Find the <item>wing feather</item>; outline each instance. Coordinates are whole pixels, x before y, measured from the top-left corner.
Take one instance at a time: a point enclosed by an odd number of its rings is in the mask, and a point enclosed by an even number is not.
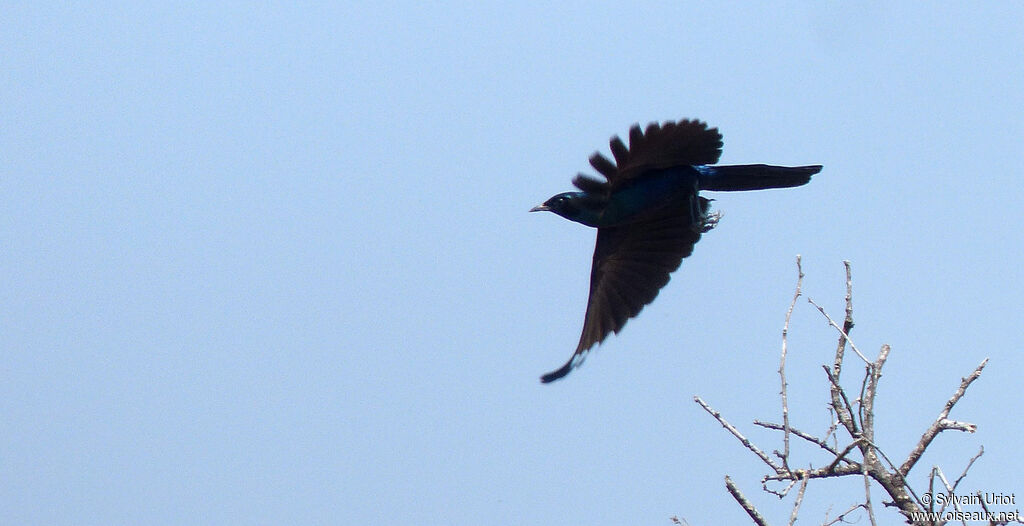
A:
[[[599,153],[595,153],[590,157],[589,161],[593,168],[609,180],[611,180],[617,175],[617,169],[615,164],[610,160],[601,154]]]
[[[590,159],[591,165],[609,180],[613,188],[646,171],[684,165],[704,165],[717,163],[721,153],[722,137],[717,128],[709,128],[705,122],[694,120],[683,120],[678,122],[668,121],[662,124],[650,123],[643,131],[638,124],[631,127],[628,135],[629,147],[617,135],[609,141],[610,149],[615,160],[614,164],[599,153],[595,153]]]
[[[599,228],[593,261],[590,291],[582,332],[576,351],[563,367],[542,377],[542,381],[549,382],[562,377],[582,362],[587,351],[613,333],[617,333],[648,304],[652,302],[670,279],[670,274],[680,266],[682,259],[692,254],[694,244],[700,239],[702,225],[693,225],[691,215],[672,212],[646,221],[615,227]]]
[[[621,166],[626,162],[627,162],[630,156],[630,151],[618,136],[614,136],[609,143],[610,149],[616,161],[617,166]]]
[[[580,173],[572,179],[572,184],[584,192],[597,195],[605,195],[609,190],[610,185],[605,181]]]

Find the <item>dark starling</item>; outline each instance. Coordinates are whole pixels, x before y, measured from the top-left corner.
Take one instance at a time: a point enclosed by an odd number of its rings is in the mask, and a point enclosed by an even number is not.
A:
[[[555,195],[530,211],[551,211],[567,219],[598,229],[591,273],[590,290],[582,333],[574,354],[562,367],[541,377],[544,384],[562,378],[583,361],[586,352],[613,332],[618,333],[629,319],[635,316],[654,299],[684,258],[690,255],[701,234],[713,228],[718,218],[716,214],[709,214],[710,200],[699,195],[699,191],[735,191],[793,187],[805,184],[822,169],[821,165],[784,167],[760,164],[748,165],[710,166],[719,160],[723,138],[717,130],[698,120],[683,120],[678,122],[652,123],[644,131],[636,124],[629,130],[629,148],[618,136],[611,138],[610,147],[615,163],[597,152],[590,157],[590,165],[606,179],[604,181],[581,173],[572,182],[580,191]]]

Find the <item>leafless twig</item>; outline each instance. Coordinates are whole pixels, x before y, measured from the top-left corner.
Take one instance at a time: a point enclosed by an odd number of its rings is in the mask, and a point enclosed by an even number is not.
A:
[[[781,396],[783,427],[783,452],[781,456],[784,469],[789,470],[788,459],[790,451],[790,435],[791,431],[789,419],[789,413],[787,393],[787,383],[785,373],[785,366],[788,349],[788,333],[792,314],[798,299],[801,295],[802,283],[804,276],[801,263],[801,255],[796,255],[796,262],[798,273],[798,278],[793,298],[786,314],[782,335],[782,345],[779,370],[781,384]]]
[[[790,526],[794,525],[797,519],[798,513],[804,497],[809,479],[806,475],[801,478],[801,484],[796,497],[790,517],[789,524]]]
[[[719,412],[713,409],[702,399],[698,396],[694,396],[694,401],[696,402],[717,420],[725,428],[732,434],[747,448],[760,458],[770,467],[777,472],[782,472],[783,468],[774,462],[771,458],[744,436],[734,426],[724,419]]]
[[[742,493],[729,476],[725,476],[725,483],[728,491],[758,526],[767,526],[767,522],[765,519]]]
[[[830,325],[836,329],[850,345],[850,346],[861,359],[867,364],[871,363],[864,354],[859,351],[859,350],[850,338],[848,332],[843,327],[839,325],[829,316],[825,310],[810,298],[808,298],[808,302],[815,306],[823,316],[825,316]]]
[[[840,457],[840,453],[834,448],[827,443],[824,439],[820,439],[796,428],[791,427],[790,432],[794,435],[816,445],[835,456]],[[781,431],[784,430],[784,426],[779,424],[769,422],[765,422],[758,420],[754,420],[753,424],[764,428]]]
[[[977,427],[972,425],[965,425],[948,420],[948,416],[953,407],[964,395],[967,389],[981,374],[989,359],[985,358],[974,371],[967,377],[962,379],[960,386],[947,402],[937,418],[923,435],[919,442],[899,469],[899,473],[905,477],[920,458],[928,446],[941,431],[948,429],[954,429],[973,433]]]
[[[849,514],[858,509],[865,506],[862,504],[856,504],[832,520],[823,524],[822,526],[831,526],[839,522],[845,522],[845,517]]]
[[[876,359],[871,361],[855,346],[849,336],[853,326],[851,266],[848,261],[843,261],[846,272],[845,318],[842,326],[835,322],[824,309],[812,300],[808,300],[840,335],[832,367],[823,367],[829,382],[831,423],[823,438],[793,427],[790,418],[786,361],[789,349],[788,342],[790,324],[797,301],[801,295],[804,275],[800,256],[797,256],[797,280],[795,292],[785,317],[779,368],[782,424],[754,420],[755,425],[782,432],[782,451],[772,450],[782,463],[776,462],[701,398],[693,397],[696,402],[773,471],[762,478],[762,490],[781,497],[787,496],[792,488],[800,484],[790,516],[789,525],[795,523],[811,479],[860,475],[864,482],[863,502],[856,504],[825,525],[843,522],[848,514],[859,508],[865,510],[872,525],[876,524],[872,486],[877,483],[892,501],[881,500],[884,505],[897,507],[907,518],[925,508],[932,510],[931,501],[927,507],[906,481],[907,475],[932,441],[941,431],[949,429],[971,432],[976,430],[975,424],[948,419],[949,413],[970,386],[980,375],[988,360],[984,360],[961,384],[903,463],[898,468],[876,443],[874,424],[876,404],[883,368],[891,352],[890,346],[883,345]],[[817,446],[833,456],[824,467],[790,468],[791,439],[794,435]],[[866,364],[855,409],[840,380],[846,343]],[[726,488],[757,524],[766,524],[765,519],[742,493],[730,478],[726,477]],[[984,450],[969,460],[962,474],[951,485],[937,467],[931,473],[928,492],[933,491],[936,475],[940,478],[946,491],[952,493]],[[839,447],[838,429],[844,429],[850,440],[843,447]],[[769,482],[787,483],[782,491],[768,486]],[[861,460],[850,458],[854,451],[860,452]]]

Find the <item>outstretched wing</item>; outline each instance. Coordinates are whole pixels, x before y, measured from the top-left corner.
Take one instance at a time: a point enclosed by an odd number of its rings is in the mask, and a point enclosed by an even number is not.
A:
[[[607,178],[610,186],[615,187],[647,170],[660,169],[683,165],[704,165],[717,163],[721,153],[722,137],[717,128],[709,128],[706,123],[696,120],[683,120],[678,122],[668,121],[661,125],[653,122],[643,131],[638,124],[630,128],[628,148],[617,135],[610,140],[610,148],[614,158],[614,163],[599,153],[592,154],[589,162],[596,170]]]
[[[563,377],[582,362],[586,352],[613,332],[618,333],[629,319],[638,315],[642,308],[653,301],[659,292],[668,283],[670,273],[677,269],[683,259],[692,253],[694,244],[700,239],[704,224],[693,224],[693,214],[676,212],[648,220],[616,227],[599,228],[592,267],[590,291],[581,338],[573,355],[563,367],[542,377],[542,382],[547,383]],[[701,217],[705,215],[710,201],[700,197]]]

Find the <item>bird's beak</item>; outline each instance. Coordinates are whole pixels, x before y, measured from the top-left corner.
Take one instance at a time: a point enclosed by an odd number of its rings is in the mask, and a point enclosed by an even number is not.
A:
[[[547,206],[543,204],[530,208],[529,212],[546,211],[550,211],[551,209]]]

